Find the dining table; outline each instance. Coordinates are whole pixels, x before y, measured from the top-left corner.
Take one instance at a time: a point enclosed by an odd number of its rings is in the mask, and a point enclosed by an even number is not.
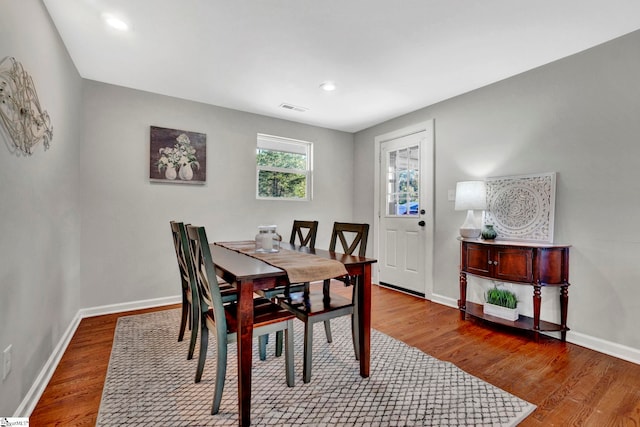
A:
[[[287,271],[248,254],[233,250],[222,245],[230,242],[219,242],[209,244],[217,275],[237,288],[237,311],[238,333],[237,341],[238,355],[238,396],[239,426],[247,426],[251,425],[252,348],[253,342],[253,305],[254,291],[268,289],[288,284]],[[291,254],[291,260],[296,259],[295,252],[300,252],[327,259],[341,262],[350,276],[358,276],[357,308],[359,317],[360,377],[367,378],[370,374],[371,291],[371,272],[372,264],[377,263],[375,259],[319,249],[311,249],[307,247],[281,242],[280,256]]]

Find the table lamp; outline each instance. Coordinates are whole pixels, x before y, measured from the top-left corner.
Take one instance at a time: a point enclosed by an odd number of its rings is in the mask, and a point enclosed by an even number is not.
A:
[[[456,186],[455,210],[467,210],[467,214],[466,219],[460,229],[460,236],[466,238],[476,238],[480,236],[481,228],[476,222],[475,217],[474,210],[486,210],[486,187],[484,181],[465,181],[463,182],[458,182]]]

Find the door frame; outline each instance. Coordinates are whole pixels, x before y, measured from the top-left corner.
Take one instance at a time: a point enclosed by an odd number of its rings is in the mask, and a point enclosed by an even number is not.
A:
[[[426,121],[422,122],[374,137],[374,161],[375,165],[374,180],[374,209],[373,213],[374,221],[374,258],[378,259],[380,251],[380,191],[381,145],[385,142],[425,131],[433,140],[431,156],[431,161],[435,163],[435,145],[434,118]],[[433,255],[434,241],[433,237],[430,241],[425,242],[425,250],[426,254],[425,265],[425,279],[427,282],[425,288],[425,298],[431,301],[433,293]],[[431,214],[432,221],[425,227],[430,227],[431,231],[431,236],[434,237],[435,205],[435,167],[432,167],[433,175],[431,178],[431,185],[428,189],[431,193],[432,206],[427,206],[426,209],[431,209],[432,215]],[[379,284],[379,267],[375,264],[376,268],[373,269],[373,279]],[[396,290],[403,292],[401,288]]]

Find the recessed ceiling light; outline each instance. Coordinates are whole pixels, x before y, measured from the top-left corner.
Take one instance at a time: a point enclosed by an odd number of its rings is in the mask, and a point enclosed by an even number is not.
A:
[[[331,81],[325,81],[327,82],[323,82],[320,86],[321,89],[325,91],[334,91],[336,88],[335,82]]]
[[[103,18],[106,23],[111,27],[117,30],[122,31],[127,31],[129,28],[128,24],[119,18],[113,15],[109,14],[103,14]]]

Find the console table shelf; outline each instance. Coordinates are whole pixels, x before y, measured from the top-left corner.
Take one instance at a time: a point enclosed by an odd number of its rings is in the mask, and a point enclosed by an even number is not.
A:
[[[520,329],[534,331],[537,341],[540,331],[561,331],[561,340],[566,341],[566,333],[569,329],[566,324],[568,304],[569,245],[561,245],[503,241],[497,240],[493,241],[459,238],[461,242],[460,269],[460,297],[458,304],[463,321],[466,314],[492,322]],[[467,273],[481,278],[533,286],[533,318],[521,315],[514,322],[485,314],[482,305],[466,301],[467,287]],[[544,286],[560,287],[560,324],[540,320],[541,296],[541,289]]]
[[[516,322],[485,314],[484,313],[482,304],[467,302],[464,310],[467,314],[490,322],[512,327],[519,329],[534,331],[534,319],[528,316],[520,315]],[[563,329],[561,325],[541,320],[540,319],[539,331],[562,331]]]

